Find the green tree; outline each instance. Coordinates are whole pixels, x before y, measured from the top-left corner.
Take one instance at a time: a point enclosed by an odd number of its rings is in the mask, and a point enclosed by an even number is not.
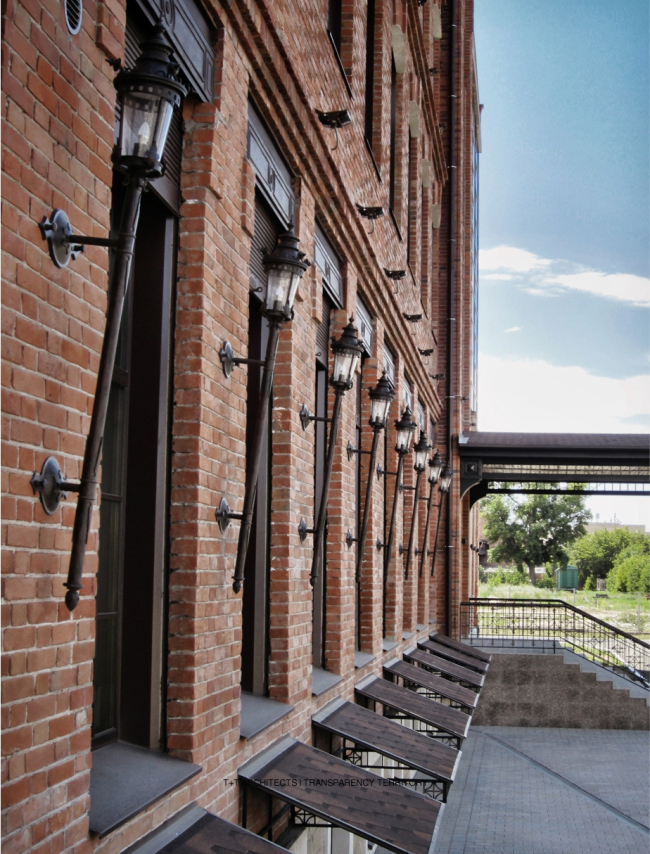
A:
[[[485,520],[484,535],[493,545],[490,552],[492,561],[514,562],[518,569],[527,568],[531,584],[535,584],[535,567],[549,563],[565,565],[567,561],[567,547],[578,538],[585,534],[584,524],[592,515],[586,510],[584,497],[580,495],[534,494],[522,498],[495,494],[484,498],[481,503],[481,513]]]
[[[601,530],[586,535],[575,542],[570,548],[569,555],[571,562],[578,567],[581,586],[588,585],[590,589],[595,589],[597,579],[607,577],[612,569],[616,560],[620,554],[629,548],[648,554],[650,550],[650,538],[645,534],[638,532],[632,532],[625,528],[618,528],[611,531]]]

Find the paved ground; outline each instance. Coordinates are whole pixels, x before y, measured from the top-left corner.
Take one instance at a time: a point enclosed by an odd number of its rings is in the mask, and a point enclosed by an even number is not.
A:
[[[615,730],[541,729],[506,727],[473,727],[465,744],[458,774],[440,824],[435,854],[608,854],[648,854],[650,847],[650,739],[648,732]]]

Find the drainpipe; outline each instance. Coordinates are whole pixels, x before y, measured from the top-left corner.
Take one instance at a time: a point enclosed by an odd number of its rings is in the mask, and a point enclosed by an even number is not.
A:
[[[453,444],[455,385],[455,362],[456,318],[454,317],[456,300],[455,277],[456,242],[456,201],[457,179],[456,148],[456,103],[457,99],[456,86],[456,56],[457,2],[450,0],[450,11],[451,21],[449,75],[450,106],[449,119],[450,142],[449,191],[450,196],[449,215],[448,297],[447,375],[448,381],[448,418],[447,441],[447,460],[453,466]],[[445,586],[445,633],[451,636],[452,626],[453,520],[454,510],[451,486],[447,501],[447,520]]]

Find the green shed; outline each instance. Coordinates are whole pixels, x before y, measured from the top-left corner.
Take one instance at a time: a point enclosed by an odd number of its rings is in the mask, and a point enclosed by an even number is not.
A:
[[[579,576],[577,567],[569,564],[568,566],[559,568],[554,571],[556,589],[577,589]]]

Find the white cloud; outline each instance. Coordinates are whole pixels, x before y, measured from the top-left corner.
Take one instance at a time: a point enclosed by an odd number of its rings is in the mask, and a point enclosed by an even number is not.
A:
[[[557,296],[568,290],[576,290],[608,299],[615,299],[641,307],[650,307],[650,278],[624,273],[607,273],[559,259],[552,260],[543,258],[529,251],[509,246],[500,246],[487,250],[479,250],[479,266],[482,280],[497,281],[515,281],[526,292],[536,296]]]
[[[540,257],[535,254],[522,249],[508,246],[500,246],[487,250],[479,250],[479,269],[484,270],[498,270],[505,269],[523,273],[550,265],[551,261]]]
[[[560,367],[541,360],[519,360],[479,354],[479,386],[478,425],[480,430],[496,430],[511,432],[567,432],[610,433],[648,432],[641,419],[650,412],[650,386],[646,375],[620,379],[596,376],[579,367]]]
[[[607,274],[596,271],[586,271],[578,273],[559,275],[552,280],[567,288],[580,290],[601,296],[622,300],[640,306],[646,307],[650,306],[650,279],[629,274]]]
[[[505,330],[506,333],[512,333],[522,331],[522,327],[517,326],[513,326]]]

